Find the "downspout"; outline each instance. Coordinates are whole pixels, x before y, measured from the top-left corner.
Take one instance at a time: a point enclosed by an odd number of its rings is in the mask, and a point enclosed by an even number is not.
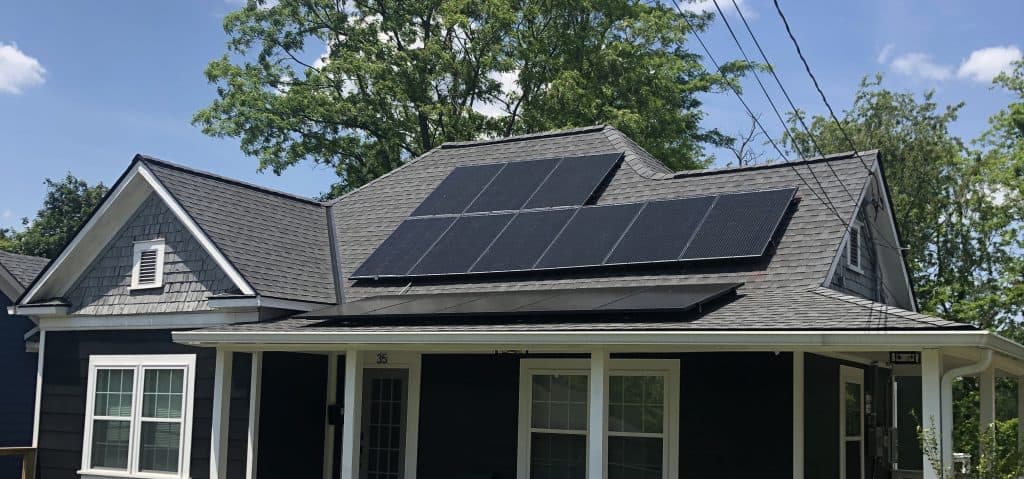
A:
[[[989,368],[993,358],[993,350],[986,349],[983,357],[979,362],[950,370],[943,374],[940,385],[941,397],[940,396],[941,412],[940,425],[942,434],[940,445],[942,456],[943,471],[952,466],[953,462],[953,412],[952,381],[957,377],[976,375]]]

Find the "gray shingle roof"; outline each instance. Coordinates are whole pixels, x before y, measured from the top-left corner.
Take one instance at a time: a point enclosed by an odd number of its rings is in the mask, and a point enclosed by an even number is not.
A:
[[[334,211],[347,301],[379,294],[394,294],[409,286],[408,293],[511,290],[559,287],[595,287],[722,282],[742,282],[744,294],[783,290],[803,290],[823,284],[843,237],[844,226],[819,197],[827,194],[842,218],[852,218],[856,205],[853,196],[859,196],[870,176],[859,160],[851,155],[837,155],[809,161],[691,174],[674,174],[616,129],[609,127],[592,127],[506,139],[444,145],[336,201]],[[348,281],[348,277],[368,256],[455,166],[620,151],[625,152],[625,158],[597,202],[605,204],[798,186],[798,206],[782,227],[784,232],[774,251],[761,260],[712,265],[689,264],[642,271],[602,271],[518,276],[514,279],[469,278],[454,282],[418,280],[405,284]],[[869,165],[877,159],[876,153],[861,154]]]
[[[7,270],[21,285],[22,289],[28,287],[44,268],[49,263],[49,259],[40,257],[17,254],[0,250],[0,266]]]
[[[256,186],[154,159],[140,156],[140,158],[256,291],[259,295],[284,299],[331,303],[336,302],[325,206],[313,200]]]

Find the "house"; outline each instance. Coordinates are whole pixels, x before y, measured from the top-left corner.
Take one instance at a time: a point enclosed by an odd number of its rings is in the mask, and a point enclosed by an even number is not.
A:
[[[38,330],[30,319],[25,317],[8,315],[7,308],[21,295],[25,288],[47,264],[48,260],[44,258],[15,254],[0,250],[0,366],[0,384],[3,392],[0,396],[0,448],[26,446],[33,442],[33,414],[36,394],[37,353],[37,342]],[[0,457],[0,478],[15,477],[19,469],[16,458],[10,457]]]
[[[1024,347],[992,333],[918,313],[878,152],[853,152],[787,163],[674,173],[613,127],[600,126],[491,140],[445,144],[339,199],[322,203],[138,155],[81,231],[10,309],[37,319],[41,330],[41,404],[35,421],[41,478],[498,478],[936,478],[935,467],[952,464],[951,381],[960,376],[981,376],[981,423],[992,420],[995,377],[1024,377]],[[915,416],[938,439],[939,454],[925,454],[917,447]]]

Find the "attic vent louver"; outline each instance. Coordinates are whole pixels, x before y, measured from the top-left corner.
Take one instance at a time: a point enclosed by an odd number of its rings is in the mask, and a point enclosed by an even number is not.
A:
[[[162,287],[164,251],[165,246],[162,239],[138,242],[134,244],[133,266],[131,282],[131,289],[144,289]]]

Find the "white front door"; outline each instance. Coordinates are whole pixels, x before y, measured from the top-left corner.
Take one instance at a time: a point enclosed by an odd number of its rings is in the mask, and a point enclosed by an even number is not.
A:
[[[864,462],[865,437],[864,432],[864,373],[862,369],[840,365],[839,402],[840,406],[839,411],[840,435],[839,433],[840,479],[865,479]]]

